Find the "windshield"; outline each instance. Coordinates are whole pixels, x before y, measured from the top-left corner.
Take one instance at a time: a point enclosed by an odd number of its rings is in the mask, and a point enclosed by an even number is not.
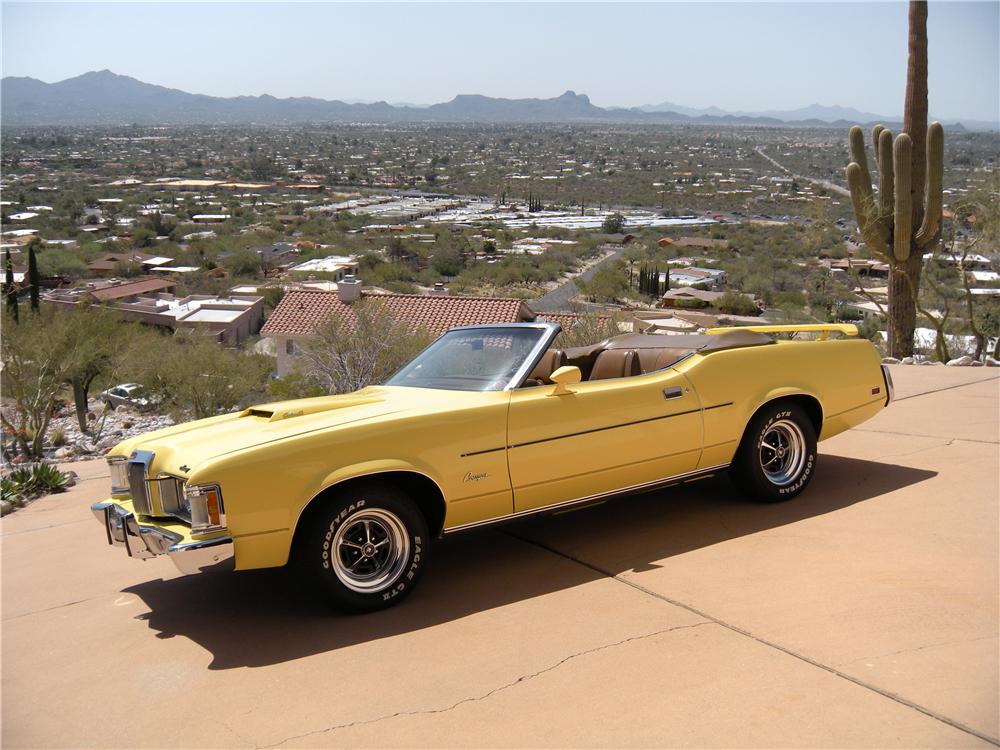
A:
[[[495,391],[504,389],[522,366],[546,333],[546,329],[529,327],[519,328],[494,327],[451,330],[438,339],[384,384],[391,386],[401,386],[468,391]]]

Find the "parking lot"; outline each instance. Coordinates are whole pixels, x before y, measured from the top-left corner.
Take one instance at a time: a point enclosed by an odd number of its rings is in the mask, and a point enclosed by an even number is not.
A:
[[[756,505],[738,497],[724,476],[560,515],[455,535],[438,544],[415,595],[396,608],[364,617],[334,614],[283,570],[182,577],[165,558],[139,562],[107,544],[87,505],[105,496],[109,482],[103,461],[72,464],[83,480],[69,492],[42,499],[0,521],[2,552],[2,742],[5,747],[313,747],[346,746],[987,747],[1000,744],[998,722],[998,420],[1000,380],[996,369],[894,366],[898,401],[872,421],[820,445],[820,464],[809,491],[787,505]]]

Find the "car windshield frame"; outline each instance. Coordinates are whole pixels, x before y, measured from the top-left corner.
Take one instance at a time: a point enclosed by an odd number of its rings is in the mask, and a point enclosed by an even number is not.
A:
[[[522,384],[561,331],[561,325],[554,323],[537,322],[533,323],[502,323],[465,326],[452,328],[445,332],[409,362],[385,381],[384,385],[392,387],[409,387],[439,390],[474,392],[500,392],[514,390]],[[509,380],[500,387],[494,387],[478,389],[474,388],[451,388],[443,386],[422,385],[418,383],[393,382],[415,363],[423,357],[446,337],[457,332],[482,330],[500,336],[504,330],[527,330],[539,330],[539,338],[525,356]]]

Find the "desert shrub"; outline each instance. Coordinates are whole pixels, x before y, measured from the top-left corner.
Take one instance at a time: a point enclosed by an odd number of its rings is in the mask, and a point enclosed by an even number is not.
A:
[[[21,467],[13,470],[0,480],[0,493],[3,501],[16,507],[21,505],[26,501],[38,496],[65,491],[69,484],[69,477],[52,465],[41,463]]]
[[[327,395],[327,391],[323,387],[315,378],[294,371],[283,377],[272,379],[267,385],[267,395],[277,401],[289,400]]]

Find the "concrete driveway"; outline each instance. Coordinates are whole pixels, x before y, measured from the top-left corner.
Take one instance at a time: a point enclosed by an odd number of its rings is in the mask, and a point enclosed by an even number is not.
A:
[[[821,445],[820,465],[809,492],[787,505],[763,506],[742,501],[722,477],[562,515],[451,537],[438,545],[419,591],[395,610],[357,618],[335,614],[311,599],[284,570],[179,578],[167,560],[133,561],[108,545],[86,506],[108,490],[107,472],[100,461],[74,465],[85,478],[72,492],[43,499],[2,520],[2,739],[4,747],[657,746],[740,747],[972,747],[998,745],[998,371],[988,369],[895,367],[899,401],[873,421]]]

